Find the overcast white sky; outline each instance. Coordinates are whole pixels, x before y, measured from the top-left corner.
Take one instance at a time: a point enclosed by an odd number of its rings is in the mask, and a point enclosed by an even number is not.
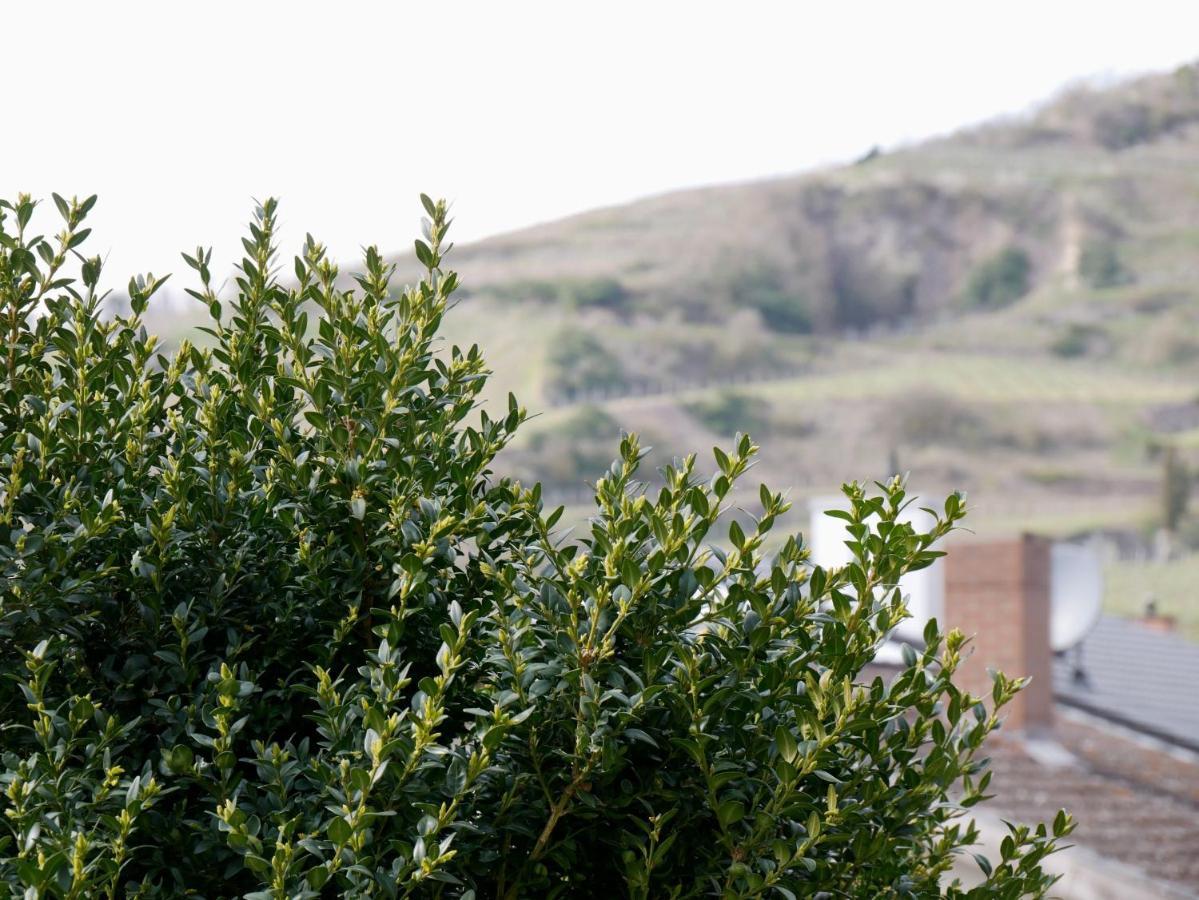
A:
[[[121,284],[133,271],[181,271],[178,250],[215,244],[217,271],[230,264],[253,197],[279,195],[290,241],[310,230],[343,258],[369,242],[390,250],[408,246],[419,221],[419,190],[454,200],[458,241],[675,188],[788,173],[855,157],[874,144],[891,146],[1026,108],[1079,78],[1165,69],[1199,56],[1199,5],[1176,0],[951,2],[596,2],[226,2],[70,2],[5,4],[0,15],[7,94],[0,134],[0,195],[99,192],[91,250],[109,253],[108,279]]]

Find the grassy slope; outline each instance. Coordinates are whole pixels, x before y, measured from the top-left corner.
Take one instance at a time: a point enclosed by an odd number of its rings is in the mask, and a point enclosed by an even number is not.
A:
[[[446,320],[446,342],[481,344],[495,373],[489,403],[513,391],[538,416],[501,461],[507,472],[550,480],[549,490],[582,516],[581,485],[597,476],[620,428],[638,429],[655,448],[653,462],[729,439],[743,407],[764,450],[757,474],[774,486],[792,486],[796,507],[788,526],[806,527],[805,499],[830,493],[843,480],[885,477],[895,462],[927,496],[965,488],[977,511],[971,526],[982,533],[1029,529],[1067,536],[1097,529],[1137,532],[1153,524],[1161,444],[1172,441],[1199,459],[1199,416],[1190,421],[1199,392],[1199,82],[1192,68],[1095,93],[1080,92],[1061,99],[1029,119],[1003,123],[878,157],[866,163],[791,178],[681,192],[589,213],[459,248],[452,255],[469,293]],[[962,300],[979,268],[1004,248],[1019,248],[1031,263],[1031,291],[1007,307],[979,311]],[[1116,284],[1098,288],[1079,275],[1084,250],[1107,247],[1122,269]],[[1187,561],[1158,594],[1164,613],[1195,602],[1178,586],[1192,582]],[[766,308],[807,318],[812,334],[785,333],[773,326]],[[1126,610],[1128,591],[1124,574],[1112,578],[1114,606]],[[598,372],[626,383],[587,386]]]

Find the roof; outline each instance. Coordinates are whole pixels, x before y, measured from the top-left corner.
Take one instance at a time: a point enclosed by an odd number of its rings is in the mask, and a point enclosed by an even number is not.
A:
[[[1056,708],[1054,729],[1046,734],[997,733],[985,744],[994,776],[990,791],[995,797],[984,809],[1005,819],[1033,823],[1051,821],[1059,807],[1072,812],[1079,824],[1070,841],[1084,850],[1049,859],[1051,870],[1067,873],[1054,895],[1070,898],[1199,898],[1199,731],[1199,646],[1175,635],[1157,632],[1135,622],[1104,616],[1078,647],[1054,659]],[[1133,893],[1111,880],[1114,872],[1107,864],[1122,866],[1144,881],[1143,888]],[[901,645],[895,640],[863,675],[894,673],[896,667],[887,663]],[[1075,679],[1074,670],[1080,666],[1087,678]],[[1104,883],[1102,892],[1087,886]]]
[[[1095,627],[1077,647],[1054,658],[1054,695],[1058,703],[1068,705],[1175,745],[1199,752],[1199,645],[1173,634],[1158,632],[1136,622],[1103,615]]]
[[[1051,821],[1058,808],[1068,809],[1079,825],[1070,842],[1087,848],[1099,857],[1138,869],[1148,878],[1161,879],[1181,891],[1148,890],[1147,897],[1199,896],[1199,794],[1199,762],[1171,756],[1108,730],[1096,719],[1077,713],[1058,716],[1051,742],[1057,745],[1057,754],[1046,754],[1034,741],[1005,738],[1001,732],[987,744],[994,774],[990,792],[996,796],[984,808],[1007,819],[1032,823]],[[1115,887],[1103,894],[1074,893],[1063,883],[1055,892],[1058,896],[1129,897]],[[1064,751],[1068,762],[1055,759]]]

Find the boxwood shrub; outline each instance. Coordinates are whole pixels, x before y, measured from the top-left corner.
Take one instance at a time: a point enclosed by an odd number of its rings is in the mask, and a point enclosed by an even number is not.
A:
[[[854,563],[830,572],[811,565],[800,537],[774,538],[770,529],[788,502],[763,485],[754,527],[721,523],[757,448],[741,435],[703,471],[694,456],[674,462],[652,493],[636,480],[643,449],[631,434],[595,490],[595,513],[579,535],[558,530],[562,510],[543,510],[538,489],[493,476],[489,467],[526,416],[514,399],[504,411],[479,409],[486,370],[478,349],[443,348],[435,336],[459,279],[444,267],[447,206],[424,197],[425,237],[414,244],[424,279],[400,290],[380,252],[368,248],[360,272],[347,279],[311,236],[290,266],[275,255],[276,203],[257,208],[231,288],[217,291],[207,249],[185,257],[210,323],[169,353],[144,329],[141,318],[163,279],[142,276],[129,283],[127,315],[104,312],[100,258],[81,254],[93,200],[53,199],[63,223],[57,237],[37,233],[47,215],[26,195],[0,206],[0,880],[14,897],[446,897],[1034,897],[1053,883],[1040,864],[1073,823],[1013,828],[996,860],[978,859],[979,884],[966,890],[948,872],[977,834],[967,815],[989,787],[981,745],[1021,682],[996,674],[991,698],[968,696],[951,681],[966,641],[931,624],[891,681],[862,674],[887,633],[906,614],[897,579],[938,556],[932,545],[958,524],[964,504],[951,495],[927,534],[901,522],[905,485],[846,486]]]

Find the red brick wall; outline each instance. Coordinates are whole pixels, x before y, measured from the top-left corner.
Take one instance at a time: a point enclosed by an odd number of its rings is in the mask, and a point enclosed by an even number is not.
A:
[[[961,542],[951,546],[945,561],[945,626],[960,628],[972,641],[973,652],[958,671],[957,683],[961,688],[990,699],[991,685],[988,668],[997,668],[1012,677],[1032,676],[1032,681],[1006,710],[1007,729],[1031,729],[1052,727],[1053,715],[1051,652],[1049,641],[1050,593],[1050,543],[1045,539],[1027,535],[1006,540]]]

